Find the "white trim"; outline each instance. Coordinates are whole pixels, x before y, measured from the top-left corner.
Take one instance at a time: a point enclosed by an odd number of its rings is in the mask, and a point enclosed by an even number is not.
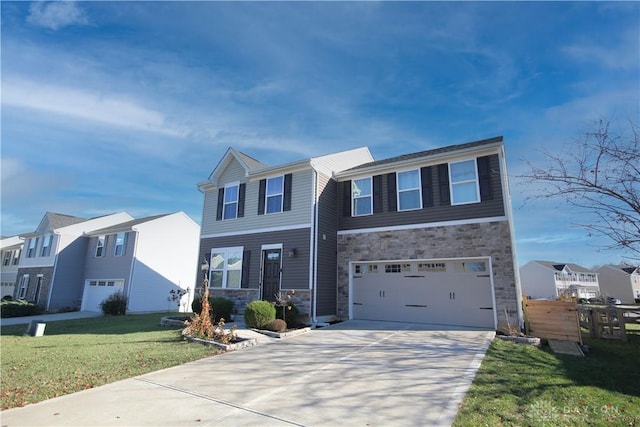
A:
[[[413,169],[399,170],[395,172],[396,186],[396,200],[397,212],[402,212],[418,210],[423,209],[422,190],[421,168],[415,168]],[[418,207],[405,209],[401,209],[400,202],[400,192],[408,192],[410,191],[417,191],[419,196],[419,202]],[[402,190],[399,187],[399,175],[400,173],[416,172],[418,177],[418,186],[414,188]]]
[[[282,250],[283,248],[283,244],[281,243],[277,243],[279,244],[265,244],[261,246],[261,250],[265,250],[278,249]]]
[[[479,176],[477,162],[477,157],[462,160],[454,161],[448,163],[449,183],[450,198],[450,202],[451,206],[465,205],[469,204],[480,203],[481,199],[479,184]],[[454,183],[452,179],[451,166],[454,164],[469,162],[473,160],[474,166],[475,179],[471,180],[459,181]],[[453,192],[454,185],[465,184],[472,183],[470,182],[475,182],[476,198],[475,200],[455,203],[454,200],[454,190]]]
[[[309,270],[311,273],[309,279],[309,287],[312,297],[310,314],[312,322],[316,322],[317,310],[317,269],[318,265],[317,261],[318,243],[319,210],[318,189],[318,174],[314,169],[312,180],[312,207],[311,211],[313,227],[310,238],[310,249]]]
[[[201,235],[201,239],[206,238],[214,238],[236,236],[254,234],[273,232],[282,231],[286,231],[300,229],[311,228],[311,223],[306,224],[290,225],[274,227],[257,229],[248,230],[230,231],[232,232],[214,233],[205,235]]]
[[[240,182],[238,181],[225,184],[223,193],[222,212],[222,216],[221,221],[228,221],[238,219],[239,204],[240,186]],[[236,198],[235,202],[226,202],[227,189],[236,187]],[[230,218],[225,218],[226,205],[234,204],[236,205],[235,212],[234,216]]]
[[[244,246],[230,246],[228,247],[212,247],[209,253],[209,261],[208,280],[210,289],[238,289],[242,288],[242,275],[244,268]],[[232,288],[227,286],[228,270],[229,272],[228,263],[228,254],[231,252],[239,252],[241,253],[242,264],[239,270],[240,272],[240,282],[238,288],[234,287]],[[222,282],[220,287],[214,287],[211,280],[211,274],[214,270],[213,265],[213,256],[214,252],[222,252],[225,256],[223,269],[218,268],[214,269],[217,271],[222,270]],[[231,269],[231,271],[239,271],[236,269]]]
[[[284,175],[280,175],[276,176],[273,176],[265,179],[265,188],[264,211],[264,215],[269,215],[276,214],[284,212],[284,205],[285,191],[284,187],[285,177]],[[281,188],[279,193],[275,194],[269,195],[269,181],[277,178],[281,178]],[[277,197],[278,195],[281,197],[279,210],[272,212],[268,212],[268,205],[269,197]]]
[[[337,234],[340,235],[350,235],[355,234],[376,232],[408,230],[439,227],[481,223],[496,222],[508,221],[508,216],[499,216],[497,217],[477,218],[471,219],[425,223],[404,225],[367,228],[348,230],[339,230]]]
[[[373,186],[373,176],[365,176],[361,178],[357,178],[350,180],[351,184],[351,209],[350,207],[352,217],[358,217],[369,216],[374,214],[373,209],[373,199],[374,195]],[[353,188],[355,184],[355,181],[360,180],[364,180],[368,178],[370,185],[370,194],[367,196],[359,196],[358,199],[369,197],[370,201],[370,212],[363,214],[358,214],[355,212],[354,205],[356,198]]]

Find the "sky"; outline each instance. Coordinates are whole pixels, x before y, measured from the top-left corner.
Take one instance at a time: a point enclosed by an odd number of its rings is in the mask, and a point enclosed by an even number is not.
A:
[[[536,259],[576,263],[587,267],[620,261],[628,254],[601,249],[608,242],[576,226],[591,219],[560,200],[531,200],[541,187],[518,177],[529,170],[528,162],[539,165],[545,148],[554,153],[570,153],[572,144],[598,120],[638,123],[640,112],[640,2],[62,2],[1,2],[1,234],[12,235],[34,231],[47,211],[89,218],[123,210],[137,218],[182,210],[200,224],[203,198],[196,185],[207,178],[229,146],[233,147],[271,166],[366,145],[377,159],[503,135],[505,144],[519,266]]]

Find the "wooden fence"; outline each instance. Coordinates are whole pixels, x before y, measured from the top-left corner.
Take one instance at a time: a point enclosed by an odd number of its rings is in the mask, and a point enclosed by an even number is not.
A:
[[[525,317],[526,334],[545,339],[557,340],[574,342],[582,344],[582,339],[578,314],[578,310],[576,302],[553,301],[547,301],[523,299],[523,309]]]
[[[627,325],[640,325],[640,307],[636,306],[605,306],[579,305],[578,307],[580,326],[589,330],[589,335],[595,338],[610,339],[614,339],[626,341],[628,329]]]

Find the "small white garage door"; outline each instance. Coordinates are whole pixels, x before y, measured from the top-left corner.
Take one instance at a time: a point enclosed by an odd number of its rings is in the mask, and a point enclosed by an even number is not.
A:
[[[101,310],[100,304],[109,296],[117,292],[122,292],[124,287],[124,280],[88,280],[85,285],[81,310],[84,311],[95,311],[100,312]]]
[[[495,329],[494,299],[488,258],[423,261],[394,261],[353,263],[352,268],[352,315],[353,319],[408,322],[477,327]]]

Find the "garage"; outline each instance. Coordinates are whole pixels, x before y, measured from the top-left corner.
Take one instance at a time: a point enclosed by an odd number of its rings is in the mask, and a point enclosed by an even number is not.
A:
[[[495,308],[489,258],[470,259],[439,260],[360,262],[352,262],[352,318],[363,320],[378,320],[404,322],[427,323],[495,329]]]
[[[81,309],[83,311],[95,311],[100,312],[101,310],[100,304],[109,296],[117,292],[122,292],[124,287],[124,280],[88,280],[85,284]]]

